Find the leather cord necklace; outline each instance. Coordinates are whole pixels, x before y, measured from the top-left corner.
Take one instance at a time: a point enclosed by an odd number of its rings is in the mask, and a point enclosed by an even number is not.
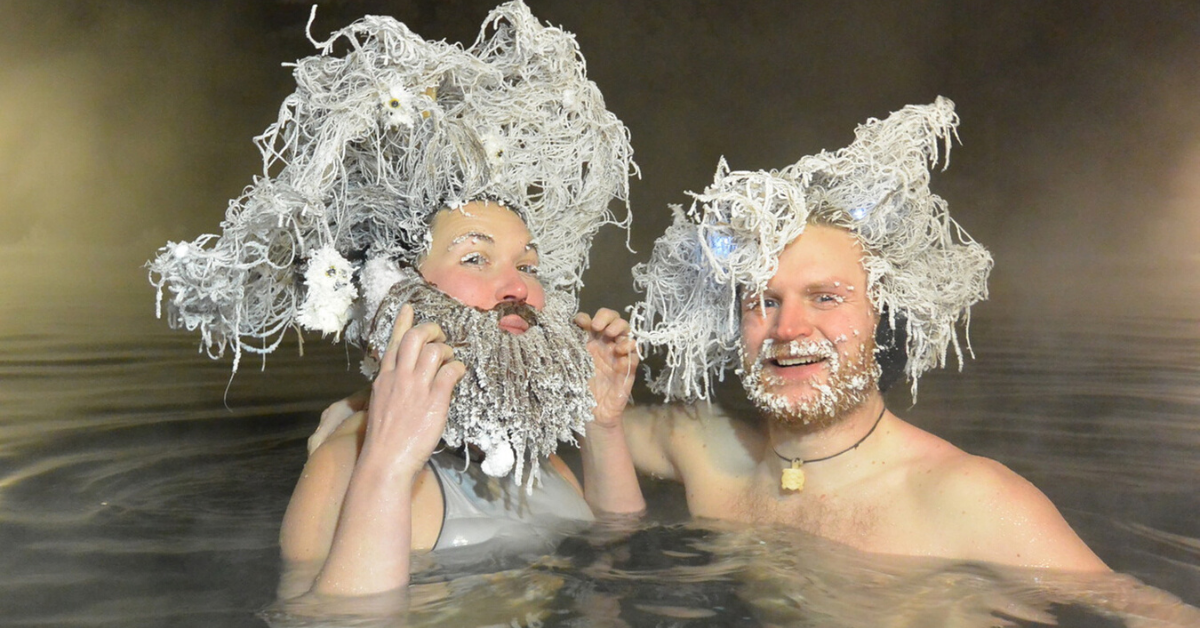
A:
[[[781,455],[772,445],[772,451],[781,459],[786,462],[790,462],[791,466],[783,468],[781,479],[781,487],[786,490],[799,491],[803,489],[805,481],[804,472],[801,467],[805,464],[820,462],[835,458],[857,448],[874,432],[881,420],[886,410],[885,406],[868,432],[852,445],[837,453],[819,458],[806,460],[799,458],[791,458]]]

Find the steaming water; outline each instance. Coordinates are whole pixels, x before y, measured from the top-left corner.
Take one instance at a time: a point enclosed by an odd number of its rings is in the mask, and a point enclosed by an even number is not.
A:
[[[192,335],[159,331],[142,335],[99,334],[64,305],[60,321],[51,316],[0,338],[0,614],[7,626],[256,626],[304,623],[285,613],[259,614],[272,603],[278,573],[276,537],[283,510],[304,458],[304,442],[323,406],[363,383],[341,347],[311,341],[302,360],[291,345],[272,356],[265,372],[250,358],[230,385],[228,363],[197,356]],[[961,375],[950,370],[924,379],[916,407],[900,391],[889,400],[894,411],[972,451],[999,459],[1043,488],[1087,542],[1116,570],[1200,605],[1200,428],[1200,324],[1195,292],[1163,291],[1157,316],[1030,317],[983,307],[971,327],[977,357]],[[1072,603],[1043,593],[1055,576],[933,561],[889,560],[856,554],[786,530],[684,525],[679,492],[668,485],[650,485],[653,518],[636,530],[598,529],[567,541],[557,554],[467,574],[429,572],[414,589],[410,624],[437,625],[655,626],[908,626],[991,625],[997,613],[1018,618],[1016,625],[1119,626],[1084,603]],[[1124,581],[1108,579],[1080,584],[1093,597],[1112,596]]]

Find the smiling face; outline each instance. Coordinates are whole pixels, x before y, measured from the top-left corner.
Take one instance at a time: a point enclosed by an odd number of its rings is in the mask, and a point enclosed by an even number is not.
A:
[[[858,406],[876,386],[879,372],[874,360],[874,330],[878,319],[867,294],[867,276],[861,262],[863,251],[854,237],[843,229],[821,225],[811,225],[780,254],[777,272],[761,294],[745,295],[742,304],[742,382],[754,404],[779,423],[822,427],[833,423],[846,412]]]
[[[526,304],[540,311],[545,306],[545,293],[537,277],[538,252],[524,223],[518,215],[496,202],[474,201],[456,209],[444,210],[436,215],[431,225],[431,242],[429,250],[418,263],[418,270],[425,280],[461,303],[482,310],[491,310],[502,304]],[[501,327],[513,333],[523,333],[529,325],[518,313],[501,318]]]

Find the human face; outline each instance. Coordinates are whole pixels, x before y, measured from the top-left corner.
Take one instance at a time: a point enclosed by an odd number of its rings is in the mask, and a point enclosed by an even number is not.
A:
[[[537,277],[538,251],[525,224],[515,213],[494,202],[473,201],[460,208],[438,212],[431,225],[431,244],[428,252],[418,264],[418,270],[425,280],[463,304],[483,310],[490,310],[502,303],[526,304],[540,311],[545,305],[545,293]],[[523,333],[529,326],[520,316],[514,314],[502,318],[499,326],[513,333]]]
[[[742,303],[743,382],[752,401],[773,418],[782,423],[822,426],[834,423],[844,412],[858,406],[875,386],[879,372],[873,358],[873,338],[877,317],[867,295],[867,274],[861,262],[863,251],[854,237],[843,229],[821,225],[811,225],[780,254],[777,272],[762,293],[746,295]]]
[[[370,333],[372,349],[377,352],[391,339],[392,324],[403,305],[413,308],[414,320],[438,325],[454,350],[454,357],[467,368],[450,401],[443,438],[452,448],[466,442],[484,451],[483,472],[498,477],[515,468],[518,481],[525,461],[533,465],[556,450],[559,439],[570,440],[571,434],[580,433],[591,418],[595,402],[588,383],[594,369],[584,336],[574,322],[574,298],[562,291],[547,292],[545,307],[537,312],[527,312],[537,322],[525,333],[518,335],[504,330],[499,324],[507,314],[503,308],[483,311],[460,302],[410,271],[402,273],[382,302]]]

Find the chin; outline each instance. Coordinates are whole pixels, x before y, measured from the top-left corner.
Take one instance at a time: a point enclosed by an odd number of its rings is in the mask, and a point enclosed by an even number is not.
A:
[[[813,383],[808,385],[804,391],[794,389],[757,386],[746,390],[751,402],[772,422],[785,428],[817,431],[835,425],[869,398],[871,386],[859,387],[834,386]]]

